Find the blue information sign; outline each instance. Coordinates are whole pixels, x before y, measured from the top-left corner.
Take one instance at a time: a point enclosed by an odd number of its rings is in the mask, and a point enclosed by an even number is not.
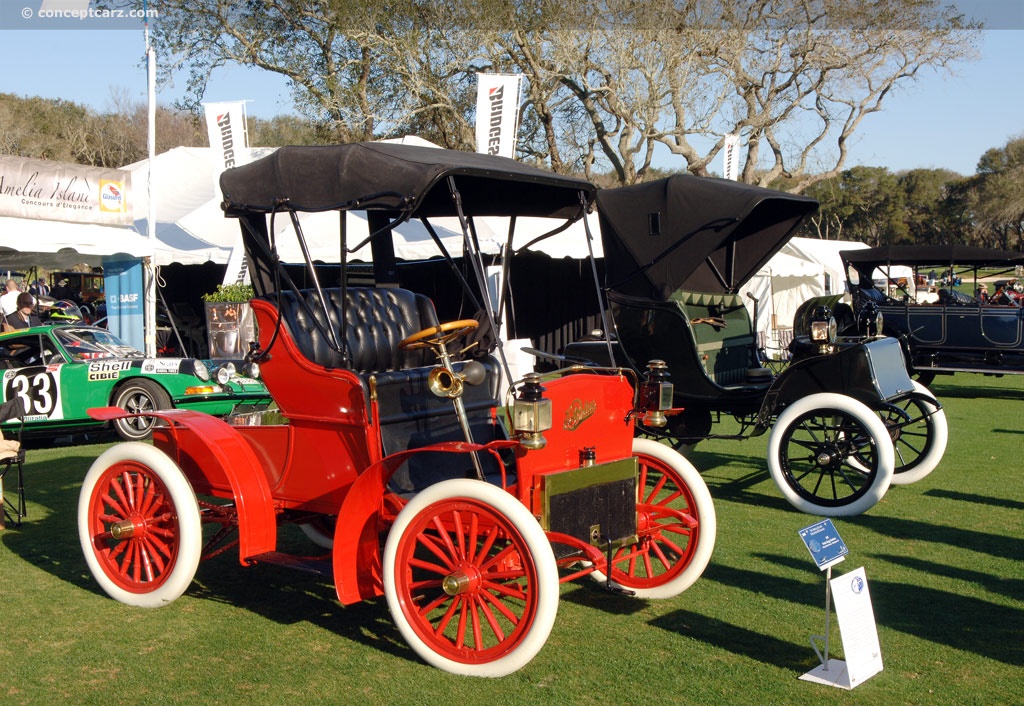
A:
[[[827,519],[799,530],[800,537],[804,542],[820,571],[841,562],[848,553],[848,549],[838,533],[831,520]]]

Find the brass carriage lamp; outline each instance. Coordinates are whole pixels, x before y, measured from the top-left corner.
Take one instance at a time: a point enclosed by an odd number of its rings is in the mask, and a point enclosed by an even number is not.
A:
[[[520,442],[525,448],[533,450],[545,448],[547,442],[542,433],[552,427],[552,401],[543,397],[544,388],[540,383],[541,379],[538,373],[529,373],[524,376],[523,384],[517,392],[513,407],[513,427],[516,434],[521,436]]]
[[[821,346],[823,352],[836,341],[837,334],[837,324],[830,308],[826,306],[818,306],[813,312],[810,324],[810,339]]]
[[[668,368],[665,361],[658,359],[652,359],[647,365],[643,381],[640,386],[640,406],[646,413],[644,420],[647,425],[658,428],[664,427],[667,423],[667,418],[664,411],[672,408],[673,401],[674,385],[669,380]]]

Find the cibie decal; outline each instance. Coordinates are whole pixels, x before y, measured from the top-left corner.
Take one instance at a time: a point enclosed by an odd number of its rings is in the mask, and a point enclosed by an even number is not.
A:
[[[101,361],[89,362],[87,370],[87,380],[92,381],[115,380],[119,378],[121,373],[131,367],[130,361]]]
[[[180,359],[148,359],[144,360],[141,367],[143,372],[147,374],[175,374],[179,372],[180,364]]]
[[[578,399],[570,403],[565,413],[563,423],[563,429],[567,431],[574,431],[588,418],[594,414],[597,408],[597,401],[590,401],[584,402]]]

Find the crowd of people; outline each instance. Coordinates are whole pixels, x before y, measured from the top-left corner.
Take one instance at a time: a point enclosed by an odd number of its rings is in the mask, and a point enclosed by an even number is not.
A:
[[[68,279],[62,279],[52,289],[42,277],[27,285],[12,278],[6,280],[0,299],[0,328],[5,331],[42,325],[41,311],[50,307],[55,302],[67,300],[75,303],[80,295],[69,287]]]

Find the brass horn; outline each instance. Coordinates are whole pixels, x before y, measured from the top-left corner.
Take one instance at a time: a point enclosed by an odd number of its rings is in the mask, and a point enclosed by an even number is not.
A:
[[[433,394],[439,397],[453,399],[457,398],[462,394],[463,388],[463,377],[460,375],[442,366],[438,366],[431,370],[428,376],[428,387]]]

